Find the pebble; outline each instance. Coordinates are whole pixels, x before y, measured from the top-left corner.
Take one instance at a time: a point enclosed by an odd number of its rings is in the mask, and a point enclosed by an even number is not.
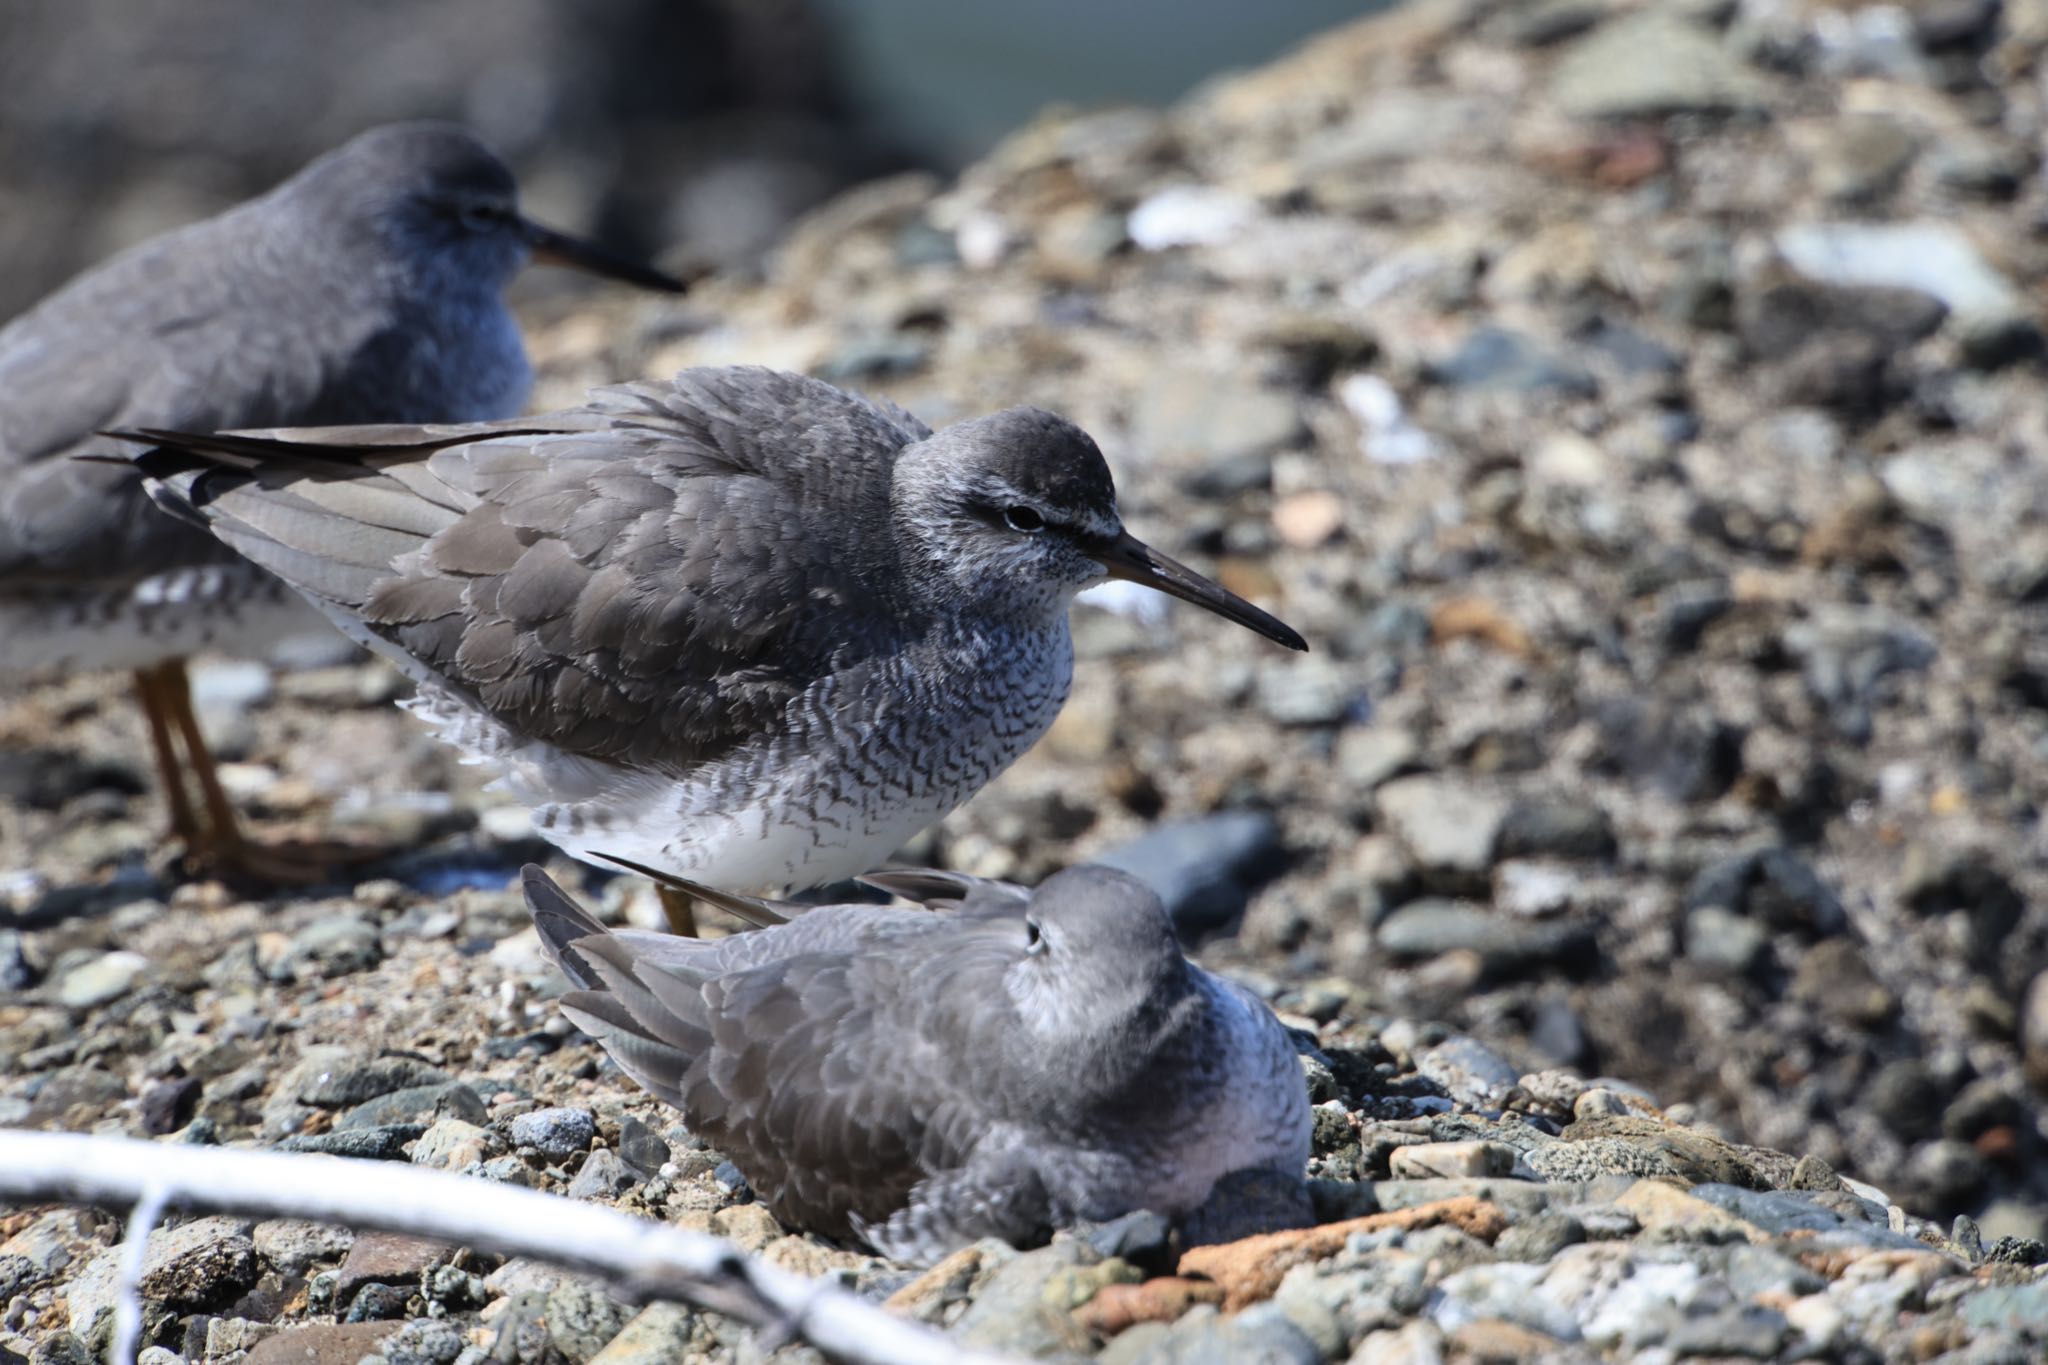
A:
[[[533,1148],[547,1160],[564,1160],[587,1149],[596,1134],[595,1118],[588,1110],[572,1108],[547,1108],[516,1116],[511,1122],[511,1137],[516,1146]]]
[[[502,1142],[487,1129],[461,1119],[443,1118],[425,1128],[414,1145],[410,1159],[413,1164],[439,1169],[459,1171],[497,1155],[502,1151]]]
[[[150,960],[137,952],[117,950],[101,955],[65,973],[58,986],[58,1001],[71,1009],[89,1009],[126,995],[150,968]]]
[[[1421,759],[1421,749],[1413,736],[1405,730],[1384,726],[1349,727],[1340,734],[1335,753],[1335,766],[1345,781],[1359,791],[1369,791],[1418,765]]]
[[[625,1164],[612,1149],[602,1148],[590,1153],[565,1192],[570,1198],[604,1200],[613,1198],[641,1182],[641,1177]]]
[[[1100,854],[1093,861],[1128,873],[1147,883],[1162,899],[1183,943],[1191,946],[1219,933],[1227,932],[1242,914],[1252,892],[1281,869],[1285,858],[1278,821],[1264,811],[1235,811],[1189,821],[1161,823],[1129,843]]]
[[[1425,875],[1465,883],[1481,877],[1492,865],[1501,829],[1509,810],[1508,802],[1497,794],[1452,777],[1425,774],[1389,780],[1375,791],[1375,806],[1381,818]]]
[[[671,1303],[654,1303],[643,1309],[620,1329],[605,1346],[589,1359],[589,1365],[665,1365],[682,1359],[693,1337],[693,1314],[686,1307]]]

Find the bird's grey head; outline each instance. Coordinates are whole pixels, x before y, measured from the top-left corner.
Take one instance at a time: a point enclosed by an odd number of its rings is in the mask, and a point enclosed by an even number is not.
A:
[[[1109,469],[1094,441],[1075,424],[1038,408],[1019,407],[955,424],[906,449],[896,462],[893,493],[897,521],[925,551],[924,566],[948,593],[1020,595],[1063,605],[1074,593],[1105,576],[1105,569],[1090,550],[1123,534]]]
[[[1137,540],[1123,528],[1110,471],[1093,438],[1070,421],[1038,408],[1017,407],[951,426],[903,450],[895,463],[892,489],[893,517],[910,544],[920,547],[912,578],[950,609],[1002,601],[1027,604],[1045,613],[1062,613],[1077,591],[1111,577],[1137,582],[1204,607],[1294,649],[1307,648],[1297,633],[1271,616]]]
[[[1005,975],[1005,985],[1027,1026],[1041,1038],[1110,1039],[1180,993],[1190,972],[1162,903],[1148,886],[1127,874],[1103,867],[1081,866],[1057,873],[1038,886],[1022,916],[1011,921],[1017,957]]]
[[[383,126],[364,133],[308,166],[275,194],[297,211],[294,226],[319,243],[339,239],[354,251],[368,251],[403,273],[409,289],[432,293],[483,291],[495,295],[532,258],[573,266],[650,289],[674,293],[684,288],[679,281],[590,243],[537,224],[519,213],[516,181],[507,166],[464,127],[446,122],[418,121]]]
[[[422,273],[421,285],[452,285],[501,289],[527,262],[533,247],[518,208],[516,183],[508,167],[467,130],[448,122],[420,121],[383,126],[362,134],[310,165],[278,192],[321,227],[357,244],[366,244],[408,270]]]

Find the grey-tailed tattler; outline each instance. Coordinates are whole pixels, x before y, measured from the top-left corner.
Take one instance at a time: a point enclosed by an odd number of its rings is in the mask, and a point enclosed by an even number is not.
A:
[[[0,675],[57,670],[134,669],[174,831],[193,863],[221,872],[289,876],[300,868],[242,836],[193,714],[182,657],[201,648],[261,654],[282,635],[328,628],[281,584],[198,529],[153,508],[134,467],[67,458],[124,449],[96,433],[111,427],[163,425],[198,429],[382,421],[476,421],[518,412],[530,387],[530,368],[502,289],[531,257],[575,264],[643,287],[677,290],[678,282],[522,217],[511,172],[465,129],[427,121],[373,129],[313,163],[274,190],[216,217],[149,240],[80,277],[0,330]],[[179,746],[198,790],[195,801],[181,776]]]
[[[1200,1207],[1223,1175],[1268,1170],[1299,1181],[1311,1148],[1307,1084],[1288,1033],[1256,995],[1184,959],[1161,903],[1140,881],[1108,869],[1082,866],[1053,875],[1035,890],[921,874],[871,878],[886,888],[959,903],[950,911],[853,904],[812,907],[773,927],[710,941],[600,926],[536,867],[525,868],[522,888],[547,953],[576,987],[559,1002],[566,1017],[597,1039],[618,1065],[733,1161],[783,1222],[838,1238],[857,1237],[888,1257],[925,1263],[984,1236],[1025,1244],[1058,1227],[1144,1208],[1175,1218]],[[766,919],[802,908],[740,904],[743,917]],[[743,899],[690,887],[713,904]]]
[[[801,375],[737,366],[597,389],[582,408],[490,424],[207,435],[149,431],[139,462],[160,502],[206,523],[222,541],[295,586],[354,638],[394,659],[419,685],[411,709],[472,757],[493,766],[544,837],[579,859],[604,849],[692,881],[744,891],[814,887],[868,870],[989,781],[1046,731],[1069,690],[1073,659],[1067,608],[1079,590],[1112,577],[1154,586],[1298,650],[1305,641],[1281,621],[1145,545],[1123,527],[1109,470],[1092,438],[1046,410],[1018,407],[934,431],[903,410]]]

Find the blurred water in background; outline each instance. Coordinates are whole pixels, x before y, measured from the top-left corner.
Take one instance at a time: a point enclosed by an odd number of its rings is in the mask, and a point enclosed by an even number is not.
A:
[[[0,318],[12,315],[83,268],[136,241],[212,213],[267,187],[365,127],[396,119],[436,115],[470,123],[515,166],[533,214],[677,264],[745,265],[798,213],[850,182],[911,165],[955,169],[1048,103],[1165,102],[1215,71],[1259,63],[1317,30],[1381,6],[1356,0],[1043,0],[1012,6],[930,0],[364,0],[330,6],[237,0],[8,0],[0,14]]]
[[[945,0],[818,0],[843,53],[846,90],[877,126],[942,167],[962,166],[1048,104],[1167,103],[1212,73],[1261,64],[1319,30],[1386,8],[1390,0],[1032,0],[1017,4],[949,3]]]

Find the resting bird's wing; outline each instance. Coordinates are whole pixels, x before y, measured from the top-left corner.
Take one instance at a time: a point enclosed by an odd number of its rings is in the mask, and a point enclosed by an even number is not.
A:
[[[824,907],[787,924],[712,942],[606,931],[531,867],[524,888],[548,952],[581,988],[562,998],[564,1014],[595,1037],[628,1074],[684,1114],[692,1129],[735,1160],[779,1218],[842,1238],[884,1225],[913,1204],[913,1191],[970,1165],[998,1122],[982,1101],[987,1079],[973,1063],[1006,1030],[999,979],[1009,939],[986,931],[986,922],[871,906]],[[928,1214],[916,1226],[938,1226]]]
[[[584,409],[475,427],[246,434],[227,438],[148,432],[158,447],[137,458],[161,502],[206,521],[223,541],[295,586],[353,636],[390,657],[418,681],[453,690],[518,733],[585,757],[678,771],[717,757],[772,723],[793,695],[865,646],[834,626],[855,603],[870,609],[886,538],[858,533],[885,513],[895,453],[929,433],[910,419],[815,380],[756,368],[686,370],[673,381],[598,389]],[[846,509],[840,518],[800,515],[827,497]]]
[[[85,453],[117,454],[123,447],[98,433],[109,427],[147,425],[203,429],[272,424],[315,403],[328,378],[317,359],[293,344],[285,319],[237,313],[226,271],[246,269],[236,243],[238,218],[202,223],[144,244],[75,280],[0,329],[0,593],[115,587],[161,571],[223,561],[227,552],[202,534],[150,509],[139,470],[66,458]]]

